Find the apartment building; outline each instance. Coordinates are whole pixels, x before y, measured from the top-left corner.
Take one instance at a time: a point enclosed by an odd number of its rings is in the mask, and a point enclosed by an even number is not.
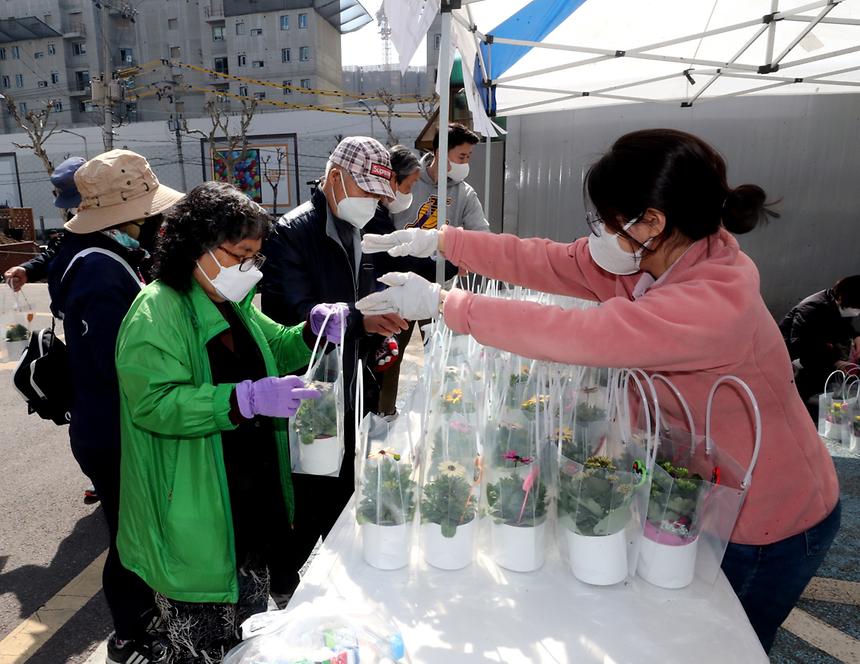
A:
[[[114,107],[119,121],[168,120],[176,110],[188,118],[202,114],[208,87],[223,90],[233,94],[303,104],[339,105],[341,98],[301,93],[301,89],[339,90],[341,86],[341,34],[360,28],[372,19],[357,0],[202,0],[193,3],[182,0],[103,0],[99,4],[109,12],[107,35],[112,72],[145,64],[144,68],[123,80],[130,99]],[[8,93],[25,112],[52,100],[60,126],[99,123],[98,111],[90,102],[89,80],[102,72],[102,33],[99,10],[93,0],[5,0],[0,3],[0,94]],[[188,69],[161,65],[163,59],[274,84],[270,87],[228,79]],[[0,131],[16,131],[8,112],[0,111]],[[175,82],[181,95],[157,95]],[[140,98],[132,101],[131,91]],[[275,108],[263,105],[261,111]],[[177,108],[170,102],[180,100]]]

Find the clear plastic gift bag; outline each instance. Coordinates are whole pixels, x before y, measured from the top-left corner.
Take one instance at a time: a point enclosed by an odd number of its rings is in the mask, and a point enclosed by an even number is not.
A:
[[[323,332],[328,321],[327,317],[317,338],[304,379],[307,386],[321,392],[321,398],[312,400],[304,400],[295,415],[290,421],[290,452],[293,473],[338,477],[344,455],[344,427],[343,342],[336,345],[333,351],[326,353]]]
[[[821,437],[832,443],[841,443],[849,440],[849,421],[847,409],[848,403],[848,391],[852,383],[856,382],[856,377],[849,377],[842,371],[837,370],[831,373],[825,382],[824,391],[819,396],[819,417],[818,432]]]
[[[650,485],[650,474],[647,469],[652,463],[655,440],[656,423],[652,424],[646,391],[642,380],[633,372],[610,373],[610,394],[605,436],[589,441],[574,441],[571,446],[562,438],[568,427],[560,426],[556,429],[558,464],[558,517],[557,538],[562,555],[576,578],[592,585],[609,586],[624,582],[635,573]],[[635,429],[630,422],[630,388],[631,380],[643,406],[638,410],[644,420],[644,429]],[[561,425],[572,418],[568,408],[568,415],[561,415]]]
[[[231,650],[223,659],[223,664],[307,664],[327,662],[334,664],[388,664],[410,662],[404,640],[396,624],[378,607],[365,610],[352,609],[344,598],[323,597],[283,611],[272,611],[253,615],[242,624],[243,642]]]
[[[34,316],[31,305],[22,291],[16,293],[9,288],[1,288],[0,293],[0,330],[2,330],[2,348],[5,355],[6,361],[18,361],[29,343],[31,329]]]
[[[500,567],[518,572],[532,572],[544,565],[550,504],[551,464],[547,454],[547,438],[551,423],[551,403],[537,398],[533,409],[508,408],[496,413],[487,426],[487,441],[484,447],[485,508],[490,526],[492,556]],[[530,386],[526,393],[543,394],[549,393],[547,371],[543,365],[532,366]]]

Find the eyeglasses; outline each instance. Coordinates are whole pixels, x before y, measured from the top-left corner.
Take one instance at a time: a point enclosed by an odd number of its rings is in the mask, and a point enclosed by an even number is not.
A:
[[[588,210],[585,214],[585,219],[591,233],[599,238],[605,231],[605,225],[600,215],[596,211]],[[638,215],[625,224],[620,231],[621,234],[631,240],[638,243],[638,240],[630,236],[626,231],[640,220],[645,213]]]
[[[239,265],[239,270],[242,272],[247,272],[253,268],[260,269],[266,260],[266,256],[260,253],[257,253],[251,256],[244,256],[238,255],[219,245],[220,250],[237,260]]]

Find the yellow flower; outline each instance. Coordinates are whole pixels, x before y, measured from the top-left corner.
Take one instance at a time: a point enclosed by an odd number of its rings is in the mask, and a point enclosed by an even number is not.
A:
[[[466,475],[466,468],[461,464],[454,461],[443,461],[438,464],[438,470],[442,475],[450,477],[457,477],[464,478]]]
[[[400,461],[401,455],[397,453],[392,449],[385,449],[383,448],[374,453],[370,454],[368,458],[371,459],[376,459],[389,458],[395,461]]]
[[[565,427],[555,431],[552,435],[552,440],[559,440],[563,443],[571,443],[573,440],[573,433],[571,427]]]
[[[448,404],[454,405],[458,404],[462,401],[463,395],[462,389],[458,388],[448,394],[444,396],[444,401]]]

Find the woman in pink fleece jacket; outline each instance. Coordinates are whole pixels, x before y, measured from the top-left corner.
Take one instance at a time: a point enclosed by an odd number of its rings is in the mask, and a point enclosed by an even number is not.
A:
[[[446,293],[413,274],[392,273],[381,280],[391,287],[357,304],[368,313],[398,312],[407,319],[428,318],[442,312],[447,325],[457,332],[468,333],[482,343],[537,359],[600,367],[636,367],[670,376],[689,402],[699,431],[703,431],[707,394],[717,378],[734,374],[748,383],[760,404],[763,426],[762,448],[749,491],[722,565],[765,649],[769,650],[779,627],[818,568],[836,534],[840,520],[839,490],[834,466],[796,391],[788,350],[759,293],[759,271],[731,234],[749,232],[769,214],[763,189],[754,185],[728,187],[725,161],[712,147],[694,135],[658,128],[625,134],[587,173],[586,189],[595,211],[586,214],[593,234],[570,244],[473,232],[447,227],[440,232],[409,230],[364,239],[365,251],[387,250],[393,255],[431,255],[439,249],[449,261],[472,272],[541,291],[600,301],[602,306],[586,310],[568,310],[531,303],[495,299],[460,290]],[[717,393],[712,436],[743,463],[751,459],[755,431],[749,407],[739,393],[725,387]],[[663,393],[668,418],[683,418],[671,397]]]

